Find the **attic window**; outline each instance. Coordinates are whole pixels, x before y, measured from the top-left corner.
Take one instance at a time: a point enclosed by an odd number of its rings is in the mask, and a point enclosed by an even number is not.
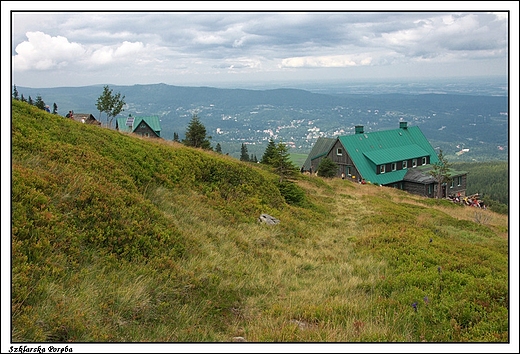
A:
[[[342,148],[337,148],[337,150],[336,155],[338,156],[342,156],[343,150]]]

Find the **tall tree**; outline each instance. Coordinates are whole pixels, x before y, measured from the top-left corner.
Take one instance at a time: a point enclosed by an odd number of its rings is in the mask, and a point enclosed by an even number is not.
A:
[[[174,132],[173,141],[178,142],[180,142],[178,133],[176,132]]]
[[[269,165],[271,164],[270,160],[276,156],[276,149],[277,151],[276,145],[272,137],[270,139],[267,146],[265,151],[260,161],[261,163]]]
[[[40,95],[37,95],[36,101],[35,101],[34,105],[38,108],[42,110],[45,110],[45,103]]]
[[[246,144],[242,143],[241,148],[241,150],[240,161],[244,161],[248,162],[250,159],[248,154],[248,150]]]
[[[217,153],[222,154],[222,149],[220,143],[217,143],[215,150]]]
[[[19,98],[19,94],[18,91],[15,84],[14,86],[13,84],[13,89],[12,98],[16,100],[20,99]]]
[[[451,165],[443,154],[442,148],[440,151],[439,149],[438,159],[439,161],[433,164],[433,168],[428,173],[436,180],[438,188],[437,189],[437,198],[442,198],[442,185],[450,181],[450,171]]]
[[[183,142],[186,146],[188,146],[205,149],[207,150],[211,150],[210,140],[212,138],[206,135],[206,130],[205,126],[201,123],[199,118],[196,113],[193,115],[186,132],[186,136]]]
[[[276,146],[275,155],[268,161],[270,161],[269,165],[271,165],[279,176],[279,182],[283,182],[296,174],[297,169],[290,160],[290,156],[288,148],[285,144],[280,142]]]
[[[28,98],[28,104],[33,105],[34,105],[33,99],[32,99],[30,95]]]
[[[108,85],[104,85],[103,92],[98,98],[96,104],[97,109],[100,113],[100,121],[101,119],[101,113],[105,112],[107,119],[107,126],[111,127],[113,119],[124,110],[123,108],[125,104],[125,96],[121,96],[121,93],[114,94],[112,89],[110,89]]]
[[[20,100],[23,102],[27,102],[27,101],[22,93],[21,96]]]

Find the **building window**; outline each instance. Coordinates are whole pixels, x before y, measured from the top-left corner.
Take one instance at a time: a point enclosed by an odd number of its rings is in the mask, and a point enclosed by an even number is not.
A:
[[[402,163],[402,168],[405,169],[407,168],[407,160],[404,160]]]
[[[432,186],[430,183],[428,186],[428,194],[432,194]]]
[[[383,173],[385,173],[385,165],[381,165],[380,167],[380,171],[381,175]]]
[[[351,167],[349,166],[348,165],[346,169],[347,171],[347,175],[350,176],[351,176]]]
[[[462,184],[462,176],[459,176],[458,179],[458,186],[461,186]]]
[[[454,180],[451,180],[450,183],[450,189],[454,187]]]
[[[396,163],[392,163],[391,166],[392,171],[396,171]]]
[[[342,152],[343,152],[342,148],[337,148],[337,156],[342,156]]]
[[[414,167],[414,169],[417,165],[417,159],[413,159],[412,162],[412,167]]]
[[[422,165],[426,165],[426,160],[427,162],[426,158],[427,157],[422,157]]]

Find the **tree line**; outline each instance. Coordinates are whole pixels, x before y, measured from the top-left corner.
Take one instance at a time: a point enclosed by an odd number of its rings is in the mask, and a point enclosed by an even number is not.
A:
[[[36,99],[34,101],[30,95],[26,99],[23,94],[19,94],[19,93],[15,84],[13,87],[12,98],[16,100],[21,100],[19,101],[25,102],[47,112],[51,113],[50,108],[43,100],[41,96],[42,95],[37,95]],[[57,114],[58,107],[56,103],[53,103],[53,107],[52,114]]]
[[[102,94],[97,98],[96,107],[99,111],[100,122],[101,120],[101,114],[105,112],[107,119],[107,127],[111,127],[113,119],[122,112],[124,111],[125,100],[125,96],[121,96],[121,93],[114,93],[112,89],[110,89],[108,85],[105,85]],[[50,113],[51,113],[49,106],[45,104],[44,100],[39,94],[34,101],[30,95],[26,100],[23,94],[19,93],[15,84],[13,87],[12,98],[35,106]],[[58,114],[58,107],[56,103],[53,103],[53,107],[52,114]],[[73,111],[69,111],[71,114]]]

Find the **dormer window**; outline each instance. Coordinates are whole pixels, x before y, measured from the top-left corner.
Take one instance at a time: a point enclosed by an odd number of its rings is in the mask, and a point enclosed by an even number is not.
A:
[[[385,165],[381,165],[380,168],[380,172],[381,174],[385,173]]]
[[[336,152],[337,156],[342,156],[343,152],[343,149],[341,148],[337,148],[337,154]]]
[[[409,161],[405,160],[402,162],[402,168],[405,169],[407,168],[407,162]]]
[[[422,157],[422,165],[426,165],[427,160],[426,157]]]
[[[396,163],[392,163],[391,166],[392,171],[396,171],[397,167],[396,168]]]
[[[413,168],[417,167],[417,159],[413,159],[412,162],[412,166]]]

